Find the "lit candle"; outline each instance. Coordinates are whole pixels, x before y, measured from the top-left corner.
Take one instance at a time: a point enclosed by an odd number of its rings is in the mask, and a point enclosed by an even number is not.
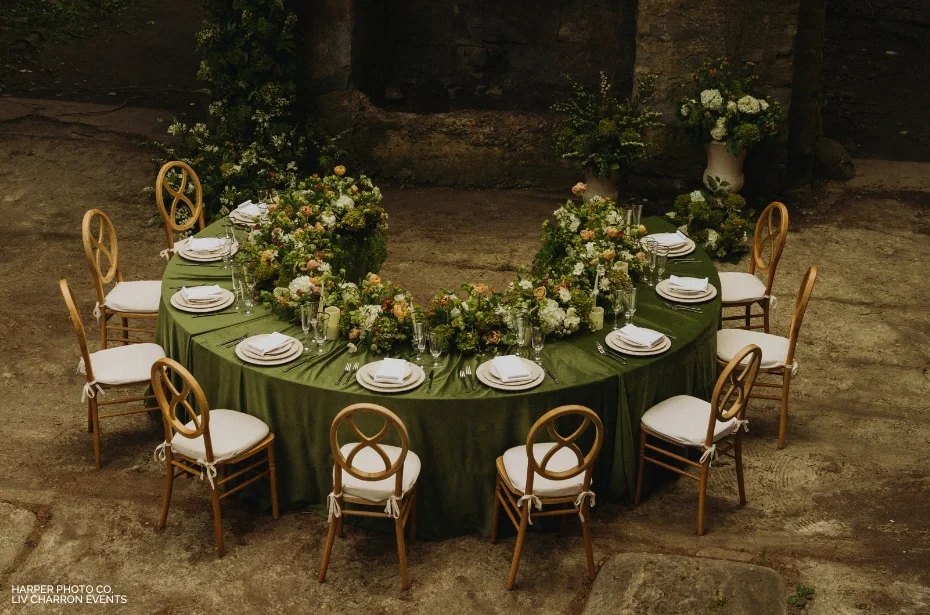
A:
[[[604,323],[604,308],[595,305],[592,309],[589,316],[590,320],[591,330],[596,331],[603,329]]]
[[[340,309],[335,306],[330,306],[325,308],[325,313],[329,315],[329,318],[327,324],[327,329],[326,340],[336,340],[339,336],[339,321],[341,313]]]

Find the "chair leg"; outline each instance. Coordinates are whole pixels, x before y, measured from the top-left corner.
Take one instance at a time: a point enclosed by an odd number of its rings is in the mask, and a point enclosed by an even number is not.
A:
[[[771,299],[766,299],[762,302],[764,325],[764,329],[763,329],[765,333],[770,333],[770,315]]]
[[[344,529],[345,515],[341,515],[340,517],[336,518],[336,527],[337,533],[340,538],[344,538]]]
[[[220,497],[218,489],[215,488],[211,490],[212,504],[214,519],[214,529],[217,547],[217,551],[218,557],[223,557],[224,553],[224,546],[222,524],[221,508]]]
[[[703,536],[704,532],[704,525],[706,498],[707,482],[710,460],[709,460],[702,465],[699,488],[699,502],[697,526],[698,526],[698,536]]]
[[[274,446],[274,442],[271,442],[267,449],[269,472],[270,491],[272,506],[272,515],[274,520],[279,519],[279,510],[277,492],[277,483],[275,457]]]
[[[336,532],[337,521],[342,518],[341,516],[339,517],[333,517],[329,522],[328,532],[318,579],[320,583],[325,582],[326,574],[332,551]]]
[[[88,406],[88,411],[87,428],[89,433],[93,433],[93,415],[92,406],[93,400],[89,398],[87,402]]]
[[[93,443],[95,468],[99,470],[101,466],[100,425],[99,420],[99,412],[95,397],[90,399],[90,400],[91,423],[92,423],[91,427]]]
[[[750,330],[751,324],[751,305],[745,305],[745,328]]]
[[[124,339],[123,345],[127,345],[129,342],[129,332],[127,329],[129,325],[129,319],[124,317],[121,320],[121,325],[123,328],[121,337]]]
[[[586,553],[586,557],[588,570],[588,579],[593,581],[595,576],[595,567],[593,553],[593,548],[590,529],[590,508],[587,497],[582,505],[581,512],[583,517],[582,523],[583,540]]]
[[[109,316],[105,307],[100,307],[101,315],[98,321],[98,325],[100,336],[100,349],[107,349],[107,327]]]
[[[500,511],[502,492],[502,488],[500,475],[496,473],[496,480],[494,496],[494,502],[492,512],[492,523],[490,541],[492,544],[496,544],[498,537],[498,530]]]
[[[174,476],[174,472],[172,462],[171,452],[169,450],[166,457],[166,475],[163,498],[163,504],[158,525],[158,529],[163,529],[166,524],[170,503],[173,488]]]
[[[780,419],[778,445],[778,449],[783,449],[786,443],[788,412],[788,405],[790,385],[791,371],[790,367],[784,368],[783,379],[780,414]]]
[[[641,494],[643,477],[645,464],[645,456],[647,435],[645,430],[641,428],[641,432],[639,454],[639,461],[638,465],[636,486],[634,498],[634,506],[638,506],[641,499]]]
[[[404,537],[404,528],[402,519],[400,517],[395,520],[395,530],[397,541],[399,559],[401,574],[401,586],[403,590],[409,589],[410,585],[408,577],[406,555]]]
[[[416,537],[417,500],[417,493],[415,487],[411,494],[410,509],[408,516],[406,527],[408,535],[408,540],[411,544],[415,543]]]
[[[532,504],[528,501],[525,506],[521,508],[521,518],[513,556],[507,584],[507,590],[512,590],[514,586],[519,564],[519,562],[526,535],[529,516],[529,508]]]
[[[735,437],[734,454],[740,505],[746,505],[746,499],[744,481],[744,477],[742,461],[742,432],[738,431]]]

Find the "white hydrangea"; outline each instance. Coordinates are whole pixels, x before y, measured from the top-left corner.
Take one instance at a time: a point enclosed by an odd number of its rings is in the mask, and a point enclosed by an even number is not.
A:
[[[565,310],[562,309],[555,300],[547,298],[540,307],[539,313],[541,325],[545,333],[550,333],[559,329],[565,318]]]
[[[291,281],[288,287],[289,292],[293,295],[309,294],[313,289],[313,285],[310,280],[310,276],[299,276]]]
[[[381,305],[364,305],[359,308],[362,316],[361,328],[365,330],[369,330],[377,319],[381,312]]]
[[[321,273],[326,274],[331,273],[332,269],[331,265],[328,263],[323,262],[318,268],[318,269]]]
[[[691,202],[706,202],[703,194],[701,190],[696,190],[692,192],[691,191],[690,196]]]
[[[741,113],[756,114],[761,110],[761,107],[758,100],[750,95],[747,95],[740,98],[737,102],[738,109]]]
[[[559,299],[564,303],[570,301],[571,297],[571,293],[569,289],[563,287],[558,290]]]
[[[707,240],[705,246],[709,247],[713,247],[716,243],[719,237],[719,235],[716,231],[712,229],[707,229]]]
[[[528,280],[524,279],[523,279],[519,281],[519,285],[521,289],[527,290],[533,288],[532,282]]]
[[[717,120],[715,127],[710,130],[710,135],[713,140],[718,141],[722,141],[727,135],[726,119],[722,117]]]
[[[583,272],[584,268],[584,264],[580,262],[577,262],[574,266],[573,271],[573,275],[577,276],[579,275]]]
[[[456,318],[461,315],[461,310],[458,308],[453,308],[450,312],[450,314],[453,319]]]
[[[335,206],[342,209],[348,209],[350,210],[354,208],[355,204],[353,200],[350,196],[346,195],[342,195],[336,200]]]
[[[588,258],[593,258],[597,254],[598,250],[594,242],[587,242],[585,245],[585,253]]]
[[[581,321],[580,317],[577,315],[574,307],[569,307],[566,311],[565,317],[563,321],[563,326],[566,332],[573,332],[577,330]]]
[[[737,109],[737,104],[736,102],[731,100],[732,101],[728,101],[726,106],[729,111],[733,111]]]
[[[720,110],[723,106],[723,99],[719,89],[709,89],[701,92],[701,104],[705,107],[712,110]]]
[[[620,220],[620,216],[619,212],[615,209],[610,209],[605,218],[608,225],[615,225],[619,224]]]
[[[335,225],[336,221],[336,217],[331,213],[327,212],[328,213],[323,214],[320,218],[321,223],[327,228],[331,228]]]

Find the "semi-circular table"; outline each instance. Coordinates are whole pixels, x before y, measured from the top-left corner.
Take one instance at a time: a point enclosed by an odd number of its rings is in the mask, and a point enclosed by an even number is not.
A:
[[[625,365],[599,354],[595,346],[611,329],[612,317],[608,313],[604,330],[545,344],[543,359],[560,384],[547,377],[541,385],[526,392],[503,392],[480,386],[478,392],[468,393],[458,377],[459,369],[479,363],[477,358],[456,353],[441,357],[430,395],[425,384],[409,392],[382,396],[363,388],[353,380],[334,386],[347,361],[365,363],[380,358],[371,353],[348,354],[345,341],[328,342],[329,355],[286,372],[288,365],[264,367],[244,363],[235,356],[234,348],[218,344],[240,335],[280,331],[302,339],[302,331],[259,305],[252,316],[234,314],[195,318],[170,306],[169,299],[179,285],[217,282],[230,288],[229,275],[216,264],[194,266],[175,255],[166,267],[156,338],[170,356],[188,368],[200,382],[212,407],[244,411],[265,421],[275,434],[279,497],[282,507],[316,506],[320,511],[331,488],[333,463],[328,437],[331,424],[338,411],[355,402],[374,402],[388,407],[403,420],[409,432],[410,446],[423,462],[418,484],[418,535],[432,540],[474,532],[489,533],[495,482],[495,459],[509,447],[523,444],[533,422],[550,409],[571,402],[595,409],[604,424],[605,442],[593,477],[599,501],[629,500],[633,491],[639,418],[651,405],[677,394],[690,394],[708,398],[716,376],[715,335],[720,315],[719,278],[708,256],[699,247],[693,254],[699,264],[670,264],[666,273],[707,277],[718,290],[717,298],[700,305],[702,313],[671,310],[653,289],[641,284],[634,322],[643,326],[652,325],[675,336],[670,349],[657,357],[629,358]],[[673,230],[663,219],[651,218],[644,221],[650,232]],[[220,221],[202,231],[207,237],[221,234]]]

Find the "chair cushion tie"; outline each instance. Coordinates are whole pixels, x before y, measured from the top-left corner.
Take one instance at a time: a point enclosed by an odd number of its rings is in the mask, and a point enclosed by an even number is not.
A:
[[[592,491],[582,491],[576,499],[575,504],[579,509],[578,514],[579,518],[583,523],[585,520],[582,511],[585,499],[589,499],[589,507],[592,508],[595,506],[595,493]]]
[[[736,434],[742,426],[744,432],[748,433],[749,431],[748,425],[749,421],[744,419],[744,420],[737,419],[735,422],[734,428],[732,433]]]
[[[94,398],[97,393],[104,396],[104,391],[97,382],[95,379],[86,383],[83,387],[82,392],[81,401],[84,402],[89,398]]]
[[[391,495],[387,500],[386,506],[384,512],[390,515],[395,519],[398,519],[400,516],[400,507],[399,503],[403,496],[397,496]]]
[[[212,489],[216,489],[215,479],[217,475],[217,470],[214,462],[208,462],[198,458],[195,462],[201,466],[200,480],[203,480],[205,474],[206,474]]]
[[[717,450],[716,444],[714,444],[709,447],[704,446],[704,451],[700,459],[700,463],[703,464],[710,460],[710,466],[717,460],[719,456]]]
[[[775,310],[777,304],[777,300],[776,296],[772,295],[766,295],[767,300],[768,298],[769,305],[769,309],[773,311]]]
[[[169,445],[168,441],[164,441],[159,445],[157,446],[154,452],[153,456],[155,461],[163,462],[166,461],[166,450]]]
[[[101,308],[103,307],[99,302],[95,302],[95,307],[93,311],[93,315],[99,326],[102,316],[102,312]]]
[[[533,494],[526,494],[518,499],[517,504],[518,509],[522,507],[523,503],[527,503],[528,507],[528,522],[532,524],[531,512],[534,505],[537,510],[542,510],[542,503],[539,497]]]
[[[342,495],[342,493],[336,494],[335,492],[331,492],[327,497],[328,518],[328,522],[332,522],[333,518],[337,518],[342,516],[342,510],[338,500]]]

